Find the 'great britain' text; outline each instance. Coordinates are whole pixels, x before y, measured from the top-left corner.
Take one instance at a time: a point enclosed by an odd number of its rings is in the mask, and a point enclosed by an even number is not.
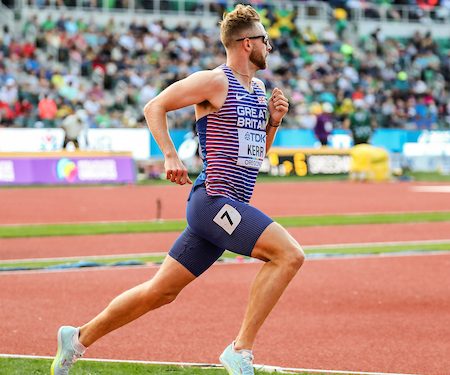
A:
[[[256,129],[261,130],[265,129],[266,121],[266,111],[261,109],[256,108],[247,106],[237,106],[237,112],[238,116],[237,121],[237,126],[243,128]]]

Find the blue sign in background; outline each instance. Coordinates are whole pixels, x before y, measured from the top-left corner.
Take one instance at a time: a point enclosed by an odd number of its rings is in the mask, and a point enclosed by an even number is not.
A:
[[[370,143],[375,146],[385,148],[388,152],[399,153],[403,152],[403,145],[407,142],[416,142],[423,131],[417,130],[391,129],[387,128],[380,128],[375,130]],[[310,148],[317,147],[318,141],[313,131],[305,129],[280,129],[277,134],[273,146],[275,147],[298,148]],[[176,149],[181,145],[189,131],[177,129],[178,130],[171,130],[170,133]],[[153,137],[151,135],[150,140],[150,153],[152,158],[162,158],[163,155]],[[339,130],[336,130],[335,133],[343,133]]]

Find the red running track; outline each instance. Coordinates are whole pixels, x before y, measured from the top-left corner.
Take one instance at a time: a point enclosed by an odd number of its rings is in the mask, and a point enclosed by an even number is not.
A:
[[[65,222],[151,220],[156,218],[156,202],[159,198],[162,203],[162,219],[184,218],[186,200],[190,186],[161,186],[81,187],[69,187],[0,189],[0,224],[47,223]],[[386,183],[374,184],[343,182],[309,182],[305,183],[258,183],[251,203],[271,216],[288,215],[332,214],[380,212],[445,211],[450,211],[450,202],[449,195],[445,193],[426,193],[414,191],[413,187],[425,185],[421,183]]]
[[[135,234],[83,236],[18,238],[6,239],[0,239],[0,260],[16,259],[106,255],[128,254],[158,252],[168,252],[179,233],[149,233],[147,234]],[[450,222],[438,222],[434,223],[384,224],[341,226],[331,226],[296,228],[288,228],[289,232],[304,246],[317,245],[405,241],[450,240]]]
[[[449,322],[450,300],[450,254],[433,256],[394,257],[309,261],[292,283],[261,331],[255,348],[256,362],[291,367],[380,372],[417,373],[432,375],[448,374],[450,366],[450,327]],[[218,354],[234,337],[243,314],[250,282],[259,268],[258,264],[214,266],[202,277],[185,290],[175,303],[152,313],[102,339],[88,351],[88,357],[163,361],[218,362]],[[0,302],[1,353],[37,355],[53,355],[56,349],[56,330],[62,324],[81,325],[101,309],[118,293],[152,276],[156,270],[146,268],[44,273],[1,274]]]

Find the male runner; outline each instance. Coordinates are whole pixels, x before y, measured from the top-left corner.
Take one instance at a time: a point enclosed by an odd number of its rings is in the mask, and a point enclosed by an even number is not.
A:
[[[248,204],[252,193],[259,168],[288,109],[288,102],[280,89],[275,88],[267,104],[264,84],[254,77],[255,71],[266,68],[266,60],[271,48],[267,34],[256,11],[250,6],[237,5],[233,11],[224,16],[221,26],[221,39],[227,54],[226,63],[211,71],[201,71],[171,85],[145,106],[144,111],[148,126],[164,155],[167,179],[179,185],[191,183],[185,167],[180,160],[169,135],[166,117],[167,112],[194,104],[204,166],[192,189],[187,206],[187,227],[177,240],[159,270],[152,279],[125,292],[117,297],[96,318],[79,328],[65,326],[60,328],[58,334],[58,351],[51,367],[51,375],[67,374],[74,361],[83,354],[86,348],[108,333],[134,320],[150,311],[173,301],[182,289],[211,266],[221,255],[225,249],[265,261],[253,283],[243,323],[234,341],[222,353],[220,360],[230,375],[254,375],[252,348],[257,332],[289,283],[303,263],[304,256],[301,248],[285,229],[261,212]]]

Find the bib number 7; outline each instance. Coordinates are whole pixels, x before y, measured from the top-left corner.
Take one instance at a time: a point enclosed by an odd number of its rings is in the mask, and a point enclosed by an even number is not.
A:
[[[230,235],[232,234],[239,224],[242,218],[239,212],[233,207],[227,204],[225,204],[217,214],[214,218],[213,221],[217,224],[223,229]]]

